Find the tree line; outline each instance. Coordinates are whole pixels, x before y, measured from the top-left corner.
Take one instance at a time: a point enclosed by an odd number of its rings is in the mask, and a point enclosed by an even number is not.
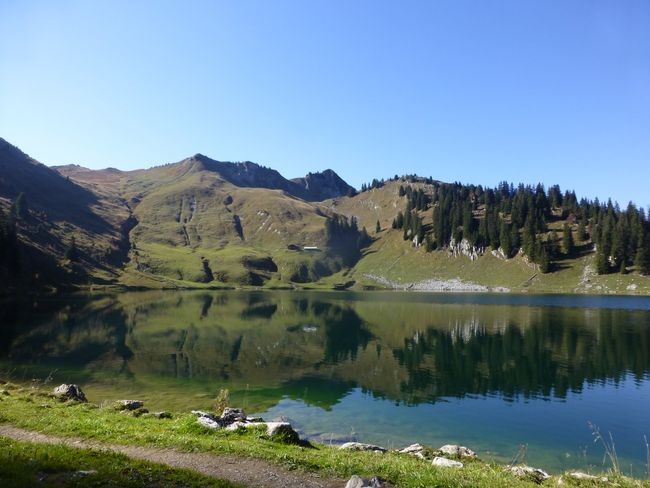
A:
[[[558,184],[545,189],[543,185],[520,185],[504,182],[493,188],[457,183],[441,183],[431,181],[431,194],[426,194],[422,188],[414,188],[410,185],[399,187],[399,195],[407,198],[405,210],[397,214],[392,225],[394,229],[403,229],[404,239],[417,239],[417,244],[425,244],[427,251],[451,246],[466,239],[470,245],[480,249],[490,248],[501,251],[508,259],[515,256],[521,249],[530,260],[538,264],[542,272],[552,271],[554,263],[561,258],[574,257],[577,251],[595,249],[597,273],[602,274],[618,271],[624,273],[633,265],[643,274],[650,274],[650,224],[643,208],[638,208],[630,203],[624,211],[610,200],[604,204],[598,200],[578,199],[573,191],[562,192]],[[420,213],[427,210],[432,211],[432,225],[424,227]],[[561,229],[549,229],[549,223],[565,221]]]

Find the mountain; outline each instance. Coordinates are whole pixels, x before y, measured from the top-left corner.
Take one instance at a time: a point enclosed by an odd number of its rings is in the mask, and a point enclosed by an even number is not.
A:
[[[333,170],[329,169],[322,172],[308,173],[304,178],[295,178],[291,180],[302,188],[307,192],[312,195],[315,200],[325,200],[356,193],[355,189],[338,176]]]
[[[91,170],[75,164],[48,168],[5,141],[0,140],[0,209],[5,216],[13,212],[9,223],[0,227],[0,251],[6,236],[17,235],[19,272],[6,252],[0,262],[0,291],[21,288],[109,285],[161,288],[262,286],[278,288],[305,286],[360,289],[378,287],[431,290],[607,293],[650,294],[650,227],[644,213],[632,206],[625,209],[577,198],[572,192],[560,192],[559,187],[501,185],[493,189],[480,186],[453,184],[412,176],[375,181],[358,193],[331,169],[290,180],[276,171],[251,162],[223,162],[198,154],[174,163],[131,171],[113,169]],[[20,194],[21,207],[28,208],[18,213],[16,209]]]

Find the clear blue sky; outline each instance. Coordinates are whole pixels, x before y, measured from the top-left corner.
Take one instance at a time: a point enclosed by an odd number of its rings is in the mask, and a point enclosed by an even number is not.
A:
[[[279,170],[284,176],[293,177],[330,167],[355,186],[374,178],[411,172],[444,180],[496,185],[499,181],[558,183],[586,197],[613,198],[623,205],[630,199],[643,206],[650,204],[650,8],[648,0],[440,1],[199,1],[61,1],[0,0],[0,135],[47,165],[77,163],[93,168],[114,167],[129,169],[176,161],[198,152],[220,160],[251,160]]]

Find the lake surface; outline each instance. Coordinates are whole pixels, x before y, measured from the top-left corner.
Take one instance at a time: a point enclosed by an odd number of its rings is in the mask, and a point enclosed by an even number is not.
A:
[[[611,432],[624,472],[644,476],[646,457],[644,434],[650,438],[650,298],[620,297],[461,294],[290,292],[162,292],[156,291],[0,301],[0,372],[16,381],[77,382],[93,402],[130,398],[144,399],[149,408],[178,410],[209,409],[219,389],[228,388],[233,404],[269,419],[286,416],[307,437],[325,443],[338,443],[353,439],[397,448],[417,441],[435,447],[447,443],[461,443],[477,451],[481,457],[507,462],[525,445],[525,462],[554,471],[571,468],[603,467],[603,447],[594,442],[590,422],[606,435]]]

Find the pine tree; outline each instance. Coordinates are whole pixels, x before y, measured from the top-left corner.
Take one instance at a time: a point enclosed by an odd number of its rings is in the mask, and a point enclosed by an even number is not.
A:
[[[577,232],[577,237],[579,242],[584,243],[587,239],[587,234],[585,222],[585,218],[584,218],[580,220]]]
[[[381,226],[379,221],[378,219],[376,223],[376,227],[375,229],[376,233],[379,233],[381,230]]]
[[[26,219],[29,215],[27,198],[24,192],[21,192],[16,199],[12,205],[12,216],[16,218],[22,219]]]
[[[641,234],[639,244],[637,248],[637,252],[635,261],[635,265],[640,273],[644,275],[650,275],[650,231],[645,225]]]
[[[565,223],[563,227],[563,232],[562,245],[564,254],[568,256],[572,255],[574,250],[574,243],[571,229],[568,223]]]

